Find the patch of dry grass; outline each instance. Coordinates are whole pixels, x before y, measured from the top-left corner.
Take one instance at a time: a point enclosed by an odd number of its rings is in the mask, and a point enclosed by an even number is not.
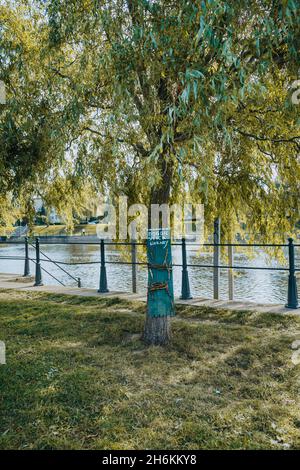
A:
[[[66,225],[51,225],[47,226],[46,225],[42,226],[34,226],[31,233],[35,236],[45,236],[66,235],[70,235],[71,233],[67,228]],[[96,235],[96,231],[97,225],[93,224],[79,224],[74,226],[72,233],[73,235],[82,235],[82,230],[84,230],[86,235]]]
[[[299,367],[291,361],[293,340],[300,339],[300,318],[293,316],[214,310],[206,307],[178,307],[178,316],[173,320],[173,342],[166,350],[158,347],[147,348],[140,342],[145,305],[116,299],[83,298],[32,292],[0,292],[0,339],[7,343],[7,366],[0,366],[0,447],[7,449],[196,449],[225,449],[300,448]]]

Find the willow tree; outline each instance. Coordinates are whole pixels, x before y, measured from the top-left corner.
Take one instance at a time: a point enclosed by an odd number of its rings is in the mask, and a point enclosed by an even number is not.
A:
[[[82,99],[91,110],[97,109],[96,115],[91,112],[84,126],[89,132],[101,135],[103,146],[113,160],[120,162],[115,153],[128,145],[136,156],[143,175],[152,175],[148,178],[150,203],[168,203],[174,195],[174,188],[178,180],[178,175],[186,160],[196,166],[204,184],[206,175],[215,164],[219,138],[230,144],[236,136],[261,141],[260,131],[253,134],[247,127],[234,125],[243,102],[255,91],[256,103],[266,91],[256,83],[266,83],[266,75],[271,85],[273,73],[282,70],[288,76],[296,73],[299,38],[299,5],[292,1],[279,2],[271,1],[174,1],[163,0],[157,1],[137,0],[51,2],[48,6],[50,37],[53,47],[74,45],[74,53],[81,55],[81,64],[90,82],[90,87],[81,87]],[[168,317],[146,319],[145,338],[147,342],[163,344],[168,341]],[[228,165],[234,165],[234,150],[224,149]],[[209,148],[211,142],[211,154],[208,159],[200,150]],[[278,140],[278,136],[271,133],[271,139]],[[254,158],[253,145],[248,145]],[[268,153],[265,149],[257,155]]]
[[[75,207],[79,215],[87,198],[91,196],[89,180],[84,181],[73,162],[70,142],[74,133],[73,128],[78,116],[76,97],[71,95],[58,74],[53,63],[60,61],[61,51],[48,48],[48,39],[49,29],[37,4],[22,2],[7,2],[0,5],[0,79],[5,85],[7,102],[0,105],[0,226],[11,226],[16,218],[24,216],[33,222],[34,214],[33,197],[38,195],[42,197],[48,206],[55,207],[66,221],[67,225],[71,226],[73,221],[72,214]],[[64,61],[69,58],[64,49]]]
[[[144,202],[162,204],[176,199],[182,179],[190,182],[190,192],[206,201],[211,214],[218,213],[222,196],[228,192],[227,210],[234,211],[235,199],[239,210],[244,211],[245,201],[254,218],[264,224],[261,214],[266,212],[271,200],[274,213],[279,198],[285,208],[283,189],[276,193],[271,174],[278,159],[279,189],[289,187],[291,192],[298,192],[293,174],[300,172],[297,161],[299,140],[294,109],[284,101],[284,109],[276,109],[276,117],[289,123],[283,129],[268,110],[268,96],[276,102],[271,90],[280,90],[277,76],[282,75],[284,84],[294,81],[298,70],[299,30],[299,3],[291,0],[282,1],[260,0],[250,2],[245,0],[230,1],[142,0],[54,0],[33,3],[40,12],[45,8],[48,39],[48,67],[52,72],[60,97],[64,96],[73,107],[65,106],[64,118],[72,130],[70,140],[75,149],[74,157],[80,169],[106,183],[111,190],[126,189]],[[148,343],[165,344],[169,338],[169,318],[146,318],[145,339]],[[294,162],[288,169],[288,150],[281,152],[285,142]]]

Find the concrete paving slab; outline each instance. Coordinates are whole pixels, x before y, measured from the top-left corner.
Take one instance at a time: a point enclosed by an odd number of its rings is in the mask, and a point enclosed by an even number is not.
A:
[[[33,286],[33,280],[30,281],[18,274],[14,274],[0,273],[0,289],[13,289],[31,291],[52,293],[70,295],[77,295],[87,297],[104,297],[111,298],[118,297],[124,299],[146,302],[146,296],[136,293],[128,293],[121,291],[111,291],[107,293],[99,293],[96,289],[49,285],[45,285],[37,287]],[[195,306],[204,306],[221,309],[253,311],[268,313],[285,314],[293,314],[300,315],[300,309],[289,309],[280,304],[257,304],[253,302],[245,301],[235,301],[208,299],[200,297],[191,299],[185,300],[178,298],[174,299],[176,304]]]

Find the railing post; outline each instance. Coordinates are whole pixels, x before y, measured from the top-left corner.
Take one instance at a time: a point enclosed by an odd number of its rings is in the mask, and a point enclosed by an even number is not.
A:
[[[220,270],[218,267],[220,263],[220,245],[219,247],[220,241],[220,218],[217,218],[214,222],[214,240],[213,242],[215,246],[214,247],[213,262],[214,266],[213,271],[213,298],[215,299],[219,299],[219,288],[220,274]]]
[[[24,277],[26,277],[30,276],[30,271],[29,256],[29,252],[28,237],[25,237],[25,256],[24,273]]]
[[[41,286],[43,285],[42,280],[42,276],[40,260],[40,254],[39,239],[37,236],[36,241],[36,263],[35,278],[35,282],[34,286]]]
[[[290,238],[288,240],[289,244],[288,249],[289,247],[289,268],[288,291],[288,301],[286,305],[287,308],[297,309],[299,306],[298,302],[297,285],[295,273],[295,260],[294,247],[293,240],[294,239]]]
[[[81,278],[79,276],[77,280],[78,286],[78,288],[81,288],[82,286],[81,282]]]
[[[132,239],[131,244],[131,253],[132,273],[132,291],[133,293],[137,293],[137,264],[136,266],[137,260],[137,249],[136,240]]]
[[[193,298],[190,292],[189,278],[188,274],[187,263],[186,246],[186,242],[185,238],[182,238],[182,275],[181,298],[182,300],[186,300],[191,299]]]
[[[101,240],[100,245],[101,260],[100,275],[100,280],[98,293],[104,293],[109,292],[108,288],[107,287],[107,279],[105,261],[105,249],[104,240]]]
[[[234,298],[234,275],[233,270],[234,269],[230,268],[228,270],[228,284],[229,296],[229,300],[233,300]],[[230,245],[228,247],[228,262],[229,266],[233,266],[234,262],[234,258],[233,247],[234,246]]]

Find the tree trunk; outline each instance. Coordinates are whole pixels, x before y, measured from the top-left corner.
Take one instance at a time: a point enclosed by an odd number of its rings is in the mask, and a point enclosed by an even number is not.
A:
[[[150,317],[147,312],[146,320],[145,320],[143,340],[147,345],[159,345],[163,346],[168,344],[171,337],[170,318],[169,316],[157,317]]]
[[[144,328],[143,341],[148,345],[159,345],[163,346],[168,344],[171,338],[170,316],[154,317],[150,316],[147,309],[146,318]],[[160,163],[160,167],[162,178],[161,186],[155,188],[151,191],[150,204],[162,204],[170,202],[169,201],[173,170],[171,161],[166,154],[166,157],[162,157]],[[151,228],[151,206],[149,209],[149,214],[148,227]]]

